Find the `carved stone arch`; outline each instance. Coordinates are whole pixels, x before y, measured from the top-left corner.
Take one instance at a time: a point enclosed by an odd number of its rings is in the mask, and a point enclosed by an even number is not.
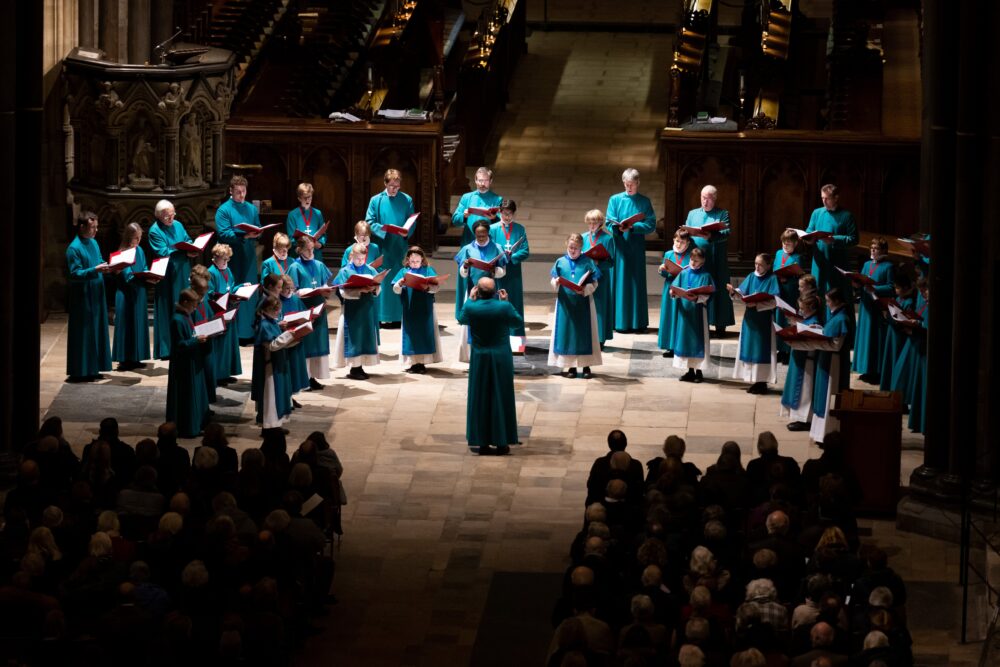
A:
[[[311,183],[314,188],[314,196],[313,205],[323,212],[324,218],[329,224],[328,238],[331,242],[339,244],[346,243],[353,235],[354,220],[351,213],[351,185],[349,163],[342,151],[326,146],[318,146],[303,157],[302,181]],[[290,189],[291,195],[294,199],[294,189],[298,183],[293,183]]]
[[[122,105],[114,108],[108,113],[108,127],[126,127],[135,113],[140,109],[144,109],[157,118],[162,127],[163,121],[157,107],[158,97],[147,82],[145,81],[140,85],[129,86],[122,101]]]
[[[197,235],[203,232],[204,224],[199,215],[197,210],[193,205],[181,203],[175,203],[175,207],[176,219],[181,221],[189,235],[193,238]],[[214,237],[211,241],[218,241]]]
[[[803,228],[806,224],[810,210],[807,170],[799,161],[786,156],[775,156],[762,159],[762,167],[758,187],[759,195],[759,227],[763,236],[761,242],[768,242],[761,247],[777,247],[782,232],[789,227]]]
[[[384,147],[373,156],[368,177],[369,197],[380,192],[384,189],[384,175],[386,170],[390,168],[397,169],[401,174],[401,190],[409,195],[414,196],[419,192],[420,182],[419,164],[413,152],[407,148],[391,147]]]
[[[203,105],[206,113],[210,118],[211,122],[225,122],[227,109],[222,105],[218,103],[215,91],[211,89],[209,84],[203,77],[199,77],[191,86],[186,95],[186,101],[193,107],[197,105]]]

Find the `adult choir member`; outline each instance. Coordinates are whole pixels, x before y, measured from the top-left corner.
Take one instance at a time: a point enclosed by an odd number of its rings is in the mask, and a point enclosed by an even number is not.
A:
[[[831,233],[832,239],[815,241],[812,254],[812,274],[817,278],[817,288],[821,296],[834,287],[838,287],[844,296],[851,293],[850,281],[840,275],[836,267],[846,267],[848,249],[856,245],[859,238],[854,218],[850,212],[839,207],[839,190],[836,185],[828,184],[821,187],[821,200],[824,205],[812,211],[806,231],[811,232],[819,231]]]
[[[143,233],[142,228],[137,222],[127,224],[119,250],[135,249],[135,263],[122,269],[116,277],[117,287],[115,302],[115,328],[112,353],[113,361],[119,362],[118,370],[129,370],[143,367],[143,361],[150,358],[150,347],[147,308],[146,282],[134,274],[148,270],[143,249],[139,245]]]
[[[197,294],[189,288],[181,291],[171,322],[171,339],[172,352],[168,372],[166,421],[176,423],[179,437],[188,438],[196,437],[203,429],[207,421],[209,410],[208,396],[204,372],[204,356],[200,347],[207,342],[206,337],[194,335],[191,316],[199,301]]]
[[[623,171],[622,180],[624,191],[610,197],[606,209],[607,226],[613,237],[616,250],[613,275],[615,302],[615,330],[624,333],[640,333],[648,327],[648,309],[646,289],[645,236],[655,230],[655,215],[649,198],[639,193],[640,175],[636,169],[630,168]],[[621,223],[641,213],[642,218],[623,231]]]
[[[612,235],[605,230],[605,215],[600,209],[592,209],[585,214],[584,220],[588,231],[583,234],[583,253],[594,251],[595,246],[601,246],[608,256],[604,259],[596,261],[597,266],[601,272],[603,277],[593,295],[598,321],[598,337],[603,350],[604,343],[613,337],[615,312],[614,307],[613,278],[614,256],[614,241]]]
[[[159,200],[153,210],[156,221],[150,228],[148,238],[154,258],[170,257],[165,276],[157,285],[154,291],[153,313],[154,320],[153,355],[155,359],[168,359],[170,355],[170,329],[175,307],[181,291],[187,288],[191,267],[191,260],[200,254],[196,252],[186,252],[175,248],[176,243],[192,241],[181,221],[177,220],[174,207],[168,200]]]
[[[67,248],[66,257],[69,272],[68,309],[69,318],[67,344],[67,374],[71,381],[79,381],[101,379],[100,372],[111,370],[111,353],[108,331],[108,314],[105,294],[104,275],[109,270],[102,258],[99,246],[95,238],[98,227],[98,216],[91,212],[83,212],[77,220],[77,235]]]
[[[491,190],[493,177],[493,171],[486,167],[480,167],[475,174],[476,189],[462,196],[452,216],[452,226],[463,226],[461,245],[464,246],[472,242],[474,237],[474,225],[481,220],[491,223],[497,219],[495,211],[484,216],[481,212],[470,211],[470,209],[480,209],[488,212],[495,208],[498,212],[503,198]]]
[[[370,227],[372,233],[378,240],[384,260],[384,266],[393,270],[402,264],[409,245],[409,240],[416,228],[416,223],[409,228],[406,236],[387,230],[384,225],[403,227],[407,219],[414,214],[413,200],[409,195],[401,191],[401,173],[395,169],[387,169],[383,178],[385,189],[371,198],[364,218]],[[379,297],[379,322],[388,328],[395,328],[401,325],[402,305],[399,296],[392,290],[382,290]]]
[[[509,341],[508,329],[523,319],[506,300],[506,292],[497,292],[495,280],[482,276],[472,290],[458,319],[459,323],[468,327],[471,337],[471,353],[467,399],[467,427],[466,431],[468,446],[482,455],[494,453],[503,455],[509,453],[509,446],[519,444],[518,440],[513,381],[513,361]]]
[[[730,273],[727,254],[730,221],[728,211],[717,207],[718,191],[714,185],[707,185],[702,188],[700,195],[701,207],[689,211],[684,225],[695,230],[707,225],[717,223],[725,223],[725,228],[715,231],[699,233],[691,232],[695,245],[705,253],[707,269],[716,285],[723,286],[730,282]],[[709,324],[715,327],[717,335],[723,333],[726,327],[733,325],[735,321],[732,300],[723,298],[713,298],[708,307]]]
[[[256,254],[257,240],[262,232],[238,229],[236,225],[243,224],[260,228],[259,214],[256,206],[246,200],[247,188],[247,179],[240,175],[234,175],[230,182],[230,198],[217,209],[215,217],[216,228],[220,243],[228,244],[233,253],[230,265],[236,284],[257,284],[259,273]],[[244,341],[254,338],[253,324],[258,299],[256,293],[246,304],[242,304],[235,316],[239,340]]]
[[[857,329],[852,370],[860,374],[860,380],[870,384],[880,384],[880,377],[882,366],[882,354],[885,346],[888,328],[879,299],[890,298],[895,294],[893,283],[896,268],[888,258],[888,243],[884,237],[875,237],[870,244],[870,259],[865,262],[860,273],[874,282],[860,289],[860,305],[858,312]]]

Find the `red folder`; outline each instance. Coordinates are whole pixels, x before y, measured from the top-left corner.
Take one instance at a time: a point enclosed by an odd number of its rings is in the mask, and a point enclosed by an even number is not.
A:
[[[226,329],[226,324],[225,320],[218,318],[214,318],[193,327],[194,334],[197,336],[205,336],[209,338],[224,334]]]
[[[759,292],[746,295],[738,287],[734,291],[734,296],[741,300],[743,303],[750,304],[757,304],[775,300],[775,296],[767,293]]]
[[[791,278],[796,279],[801,276],[804,275],[805,271],[799,263],[795,263],[784,266],[778,269],[774,270],[774,274],[778,279],[783,281]]]
[[[237,288],[233,293],[233,297],[240,300],[246,300],[252,297],[259,287],[259,284],[254,284],[250,285],[243,285]]]
[[[320,286],[322,287],[310,288],[300,288],[297,293],[299,297],[304,299],[313,296],[321,295],[322,296],[326,296],[332,293],[336,289],[332,286]]]
[[[645,219],[646,215],[644,212],[639,212],[622,221],[608,220],[608,223],[619,228],[623,232],[629,231],[635,224]]]
[[[370,287],[374,285],[381,284],[389,270],[385,270],[376,275],[356,274],[351,275],[345,283],[333,285],[334,288],[356,289]]]
[[[876,282],[870,277],[861,273],[845,271],[839,267],[835,267],[840,274],[848,278],[853,284],[864,287],[876,286]]]
[[[707,302],[708,297],[715,292],[714,286],[708,285],[689,289],[685,289],[672,285],[669,289],[669,294],[674,297],[683,298],[701,303]]]
[[[214,232],[208,232],[198,236],[193,242],[184,242],[184,241],[174,244],[174,248],[177,250],[192,253],[199,253],[203,251],[214,234]]]
[[[426,290],[429,285],[438,285],[445,280],[450,277],[450,273],[442,276],[424,276],[416,273],[408,272],[404,274],[402,281],[404,286],[415,289]]]
[[[671,276],[676,277],[684,268],[669,259],[665,258],[664,257],[661,267],[667,271]]]
[[[407,219],[403,226],[399,226],[390,224],[385,224],[381,227],[386,233],[390,233],[405,237],[409,236],[409,232],[420,215],[418,211]]]
[[[314,307],[303,311],[296,311],[285,314],[281,321],[291,325],[297,325],[303,322],[316,320],[322,314],[325,307],[324,304],[319,304]]]
[[[370,263],[368,266],[373,269],[377,269],[380,268],[383,262],[384,256],[380,255],[380,256]]]
[[[791,321],[801,321],[803,318],[795,307],[785,301],[779,296],[775,296],[776,309],[782,313]]]
[[[310,237],[315,243],[319,243],[319,239],[324,235],[328,227],[329,223],[324,223],[316,232],[311,234],[301,230],[296,230],[293,234],[294,238],[297,239],[306,236]]]
[[[586,271],[578,282],[574,282],[561,276],[557,277],[557,281],[558,285],[565,287],[579,294],[582,294],[586,283],[589,279],[591,275],[591,271]]]
[[[692,236],[706,237],[715,232],[724,230],[728,228],[728,224],[721,221],[709,223],[698,227],[683,225],[680,228],[687,231]]]
[[[122,270],[128,266],[134,265],[136,261],[136,248],[129,248],[110,253],[108,264],[110,271],[117,271]]]
[[[526,237],[522,237],[512,245],[510,249],[505,251],[508,257],[513,253],[526,241]]]
[[[169,264],[169,257],[155,259],[150,265],[149,270],[134,273],[134,277],[149,281],[157,281],[164,278]]]
[[[499,207],[482,208],[478,207],[468,207],[468,213],[470,216],[474,215],[493,219],[499,210]]]
[[[467,260],[471,266],[483,271],[486,271],[492,273],[495,269],[499,260],[504,255],[499,255],[492,260],[488,262],[478,259],[470,257]]]
[[[790,228],[798,235],[799,239],[807,242],[820,240],[827,241],[832,241],[834,236],[832,232],[822,231],[807,232],[803,230],[795,228]]]
[[[246,223],[241,223],[234,225],[234,229],[235,229],[249,233],[260,232],[273,228],[281,226],[281,223],[275,223],[262,226],[257,226]]]
[[[611,258],[611,256],[606,247],[602,244],[599,243],[582,254],[596,262],[601,262]]]

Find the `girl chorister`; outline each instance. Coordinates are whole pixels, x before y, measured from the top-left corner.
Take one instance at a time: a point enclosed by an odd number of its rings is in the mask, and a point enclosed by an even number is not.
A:
[[[378,305],[377,298],[381,290],[379,283],[364,287],[339,287],[343,307],[339,322],[334,352],[334,364],[336,368],[350,367],[349,378],[357,380],[365,380],[369,378],[363,367],[379,364],[378,341]],[[350,263],[339,272],[334,281],[335,285],[344,285],[355,275],[376,276],[378,272],[365,262],[369,256],[363,244],[355,243],[348,251]]]
[[[255,321],[254,352],[251,395],[256,404],[256,421],[264,429],[278,428],[289,419],[292,409],[292,390],[288,348],[299,343],[292,331],[283,331],[280,323],[281,315],[281,301],[271,294],[262,294],[258,317]]]
[[[685,230],[679,229],[674,233],[672,249],[666,252],[659,268],[659,273],[664,279],[664,285],[661,298],[661,308],[658,338],[658,347],[663,350],[662,357],[669,358],[674,357],[673,332],[673,325],[679,305],[678,301],[670,297],[670,287],[679,272],[672,265],[678,267],[682,270],[690,264],[690,253],[692,244],[690,234]]]
[[[171,354],[168,373],[166,420],[176,423],[179,437],[194,438],[201,432],[207,422],[209,408],[204,371],[204,358],[200,347],[208,342],[204,336],[194,336],[191,315],[197,306],[199,299],[194,291],[186,289],[181,291],[171,322],[170,331]]]
[[[404,284],[408,274],[414,274],[423,278],[429,278],[437,275],[433,267],[429,266],[424,251],[418,246],[411,246],[403,259],[403,266],[392,279],[392,291],[398,295],[402,304],[401,357],[408,373],[422,374],[426,372],[426,364],[444,361],[436,315],[434,311],[435,295],[440,288],[439,284],[422,281],[414,285]]]
[[[674,294],[674,298],[678,305],[672,325],[672,342],[675,354],[673,364],[675,368],[687,369],[680,381],[699,383],[703,381],[703,372],[710,367],[710,341],[708,327],[708,315],[706,305],[713,296],[679,295]],[[672,285],[682,290],[701,289],[705,291],[716,289],[713,280],[706,267],[705,253],[700,248],[695,248],[690,251],[689,266],[680,272]]]
[[[747,276],[737,289],[746,298],[744,302],[746,307],[741,328],[736,361],[734,368],[734,376],[752,384],[747,390],[750,394],[767,394],[767,384],[776,382],[776,346],[772,310],[776,307],[774,298],[753,302],[748,298],[759,294],[764,295],[777,296],[779,292],[778,281],[771,269],[772,263],[771,257],[765,253],[756,255],[754,272]],[[731,293],[735,293],[731,285],[727,285]]]
[[[305,353],[305,346],[300,344],[288,349],[291,385],[293,393],[309,389],[309,374],[307,361]],[[281,276],[280,297],[282,304],[282,316],[295,312],[300,312],[306,310],[306,306],[300,297],[296,294],[294,281],[288,274]],[[293,397],[292,402],[294,408],[300,407]],[[326,319],[325,311],[319,315],[319,318]]]
[[[789,357],[788,369],[782,394],[779,415],[792,419],[786,426],[789,431],[804,431],[810,428],[817,351],[792,350]],[[821,301],[814,291],[800,297],[798,301],[798,311],[801,316],[801,323],[807,325],[819,325],[818,315],[821,311]]]
[[[234,376],[242,373],[239,345],[239,329],[236,315],[229,323],[224,334],[213,339],[214,374],[217,382],[221,385],[236,381]],[[228,264],[233,254],[229,245],[220,243],[215,245],[212,250],[212,265],[209,269],[209,288],[216,302],[224,295],[229,295],[226,309],[231,311],[234,307],[253,308],[249,305],[243,306],[236,303],[233,294],[237,288],[234,275]]]
[[[301,295],[302,290],[322,288],[329,285],[332,274],[324,263],[314,258],[315,243],[311,236],[299,236],[297,243],[298,257],[289,269],[289,273]],[[324,387],[318,380],[329,378],[329,357],[330,353],[328,324],[325,316],[321,316],[313,322],[313,331],[302,340],[309,372],[309,387],[316,392]],[[306,295],[301,297],[306,307],[311,308],[325,303],[325,294],[319,292]]]
[[[553,323],[553,331],[547,365],[568,369],[564,372],[566,377],[573,378],[577,376],[577,366],[582,367],[582,378],[587,379],[592,377],[592,367],[602,363],[595,304],[592,296],[602,277],[600,270],[592,260],[582,255],[583,237],[579,234],[572,234],[568,237],[566,254],[555,262],[550,272],[551,283],[557,294]]]
[[[802,275],[798,235],[793,229],[785,229],[780,238],[782,248],[775,253],[772,269],[778,279],[779,293],[782,300],[793,306],[798,303],[799,293],[799,278],[797,274]],[[777,358],[780,363],[787,363],[790,350],[789,346],[783,340],[777,340]],[[775,322],[782,328],[789,326],[788,320],[781,309],[775,309]]]
[[[855,324],[852,310],[840,288],[835,287],[828,290],[826,294],[826,304],[829,315],[823,329],[823,335],[835,339],[828,349],[820,349],[817,354],[813,400],[813,418],[809,436],[817,443],[823,443],[826,434],[839,428],[839,421],[828,414],[835,396],[843,389],[849,386],[850,372],[849,361],[854,335]]]

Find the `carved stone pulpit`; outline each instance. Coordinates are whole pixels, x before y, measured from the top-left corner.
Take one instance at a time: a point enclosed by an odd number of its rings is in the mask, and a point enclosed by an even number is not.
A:
[[[170,199],[178,215],[190,232],[197,232],[210,220],[227,192],[223,182],[224,128],[234,94],[233,54],[227,50],[212,48],[181,65],[144,65],[122,64],[105,60],[100,50],[77,48],[65,59],[64,76],[72,140],[69,187],[77,206],[97,212],[102,222],[101,246],[116,244],[123,227],[133,221],[150,224],[156,200]]]

